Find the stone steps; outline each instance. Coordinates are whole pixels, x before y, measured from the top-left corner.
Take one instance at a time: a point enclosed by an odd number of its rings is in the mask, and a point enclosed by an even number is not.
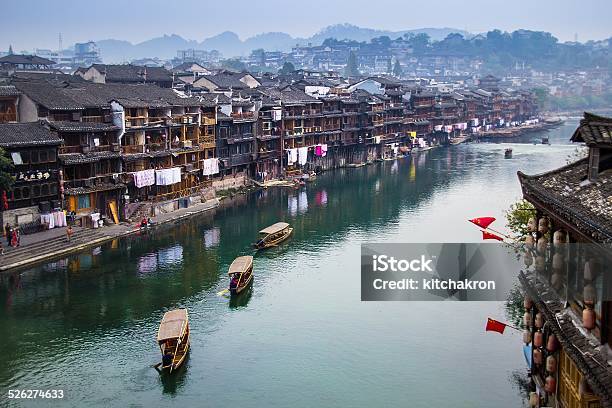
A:
[[[94,240],[106,236],[102,231],[76,231],[73,235],[70,243],[66,242],[66,237],[62,236],[54,239],[36,243],[23,247],[16,248],[9,250],[5,250],[5,255],[0,258],[0,265],[8,265],[18,261],[40,255],[47,254],[88,243]]]

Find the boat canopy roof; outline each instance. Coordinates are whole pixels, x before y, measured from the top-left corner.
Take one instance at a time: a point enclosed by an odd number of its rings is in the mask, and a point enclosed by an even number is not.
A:
[[[289,227],[289,224],[284,222],[278,222],[260,231],[261,234],[273,234],[281,231]]]
[[[166,312],[164,315],[158,331],[157,341],[161,342],[169,339],[180,338],[183,334],[188,324],[188,314],[186,309],[176,309]]]
[[[253,256],[240,256],[234,260],[230,266],[228,271],[228,275],[232,275],[236,273],[242,273],[246,271],[251,267],[253,260]]]

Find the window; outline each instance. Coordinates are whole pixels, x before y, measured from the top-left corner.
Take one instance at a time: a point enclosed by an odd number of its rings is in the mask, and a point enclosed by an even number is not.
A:
[[[51,183],[53,184],[49,184],[50,190],[50,195],[57,195],[58,189],[58,187],[56,183]]]
[[[21,191],[23,200],[24,199],[26,199],[30,198],[30,188],[28,187],[22,187]]]
[[[48,150],[42,150],[40,151],[39,152],[39,161],[42,163],[44,163],[48,161]]]
[[[48,154],[48,158],[50,162],[55,162],[56,160],[56,150],[52,149],[50,149]]]
[[[41,186],[39,185],[34,185],[32,188],[32,196],[35,197],[39,197],[41,192]]]
[[[15,165],[19,165],[24,164],[21,156],[20,152],[12,152],[11,154],[12,160]]]
[[[31,151],[30,154],[30,163],[35,164],[39,162],[39,158],[38,151]]]
[[[22,198],[21,189],[19,188],[15,188],[13,192],[13,199],[16,200],[20,200]]]
[[[91,207],[90,203],[90,199],[89,195],[81,195],[79,196],[78,197],[78,209],[84,209],[89,208]]]
[[[41,195],[44,196],[48,196],[50,188],[49,190],[50,185],[48,184],[43,184],[41,187]]]

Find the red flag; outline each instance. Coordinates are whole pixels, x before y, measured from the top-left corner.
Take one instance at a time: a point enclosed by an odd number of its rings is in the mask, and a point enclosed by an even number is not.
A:
[[[494,319],[488,318],[485,330],[488,331],[492,331],[497,332],[501,334],[503,334],[504,331],[507,325]]]
[[[492,223],[497,219],[493,217],[478,217],[480,218],[475,218],[468,221],[476,225],[485,229]]]
[[[503,241],[503,238],[495,234],[487,232],[488,231],[482,231],[483,236],[482,239],[485,240],[490,239],[494,239],[499,241]]]

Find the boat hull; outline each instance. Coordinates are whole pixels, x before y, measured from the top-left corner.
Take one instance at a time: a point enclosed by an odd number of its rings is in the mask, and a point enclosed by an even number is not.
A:
[[[230,289],[231,296],[232,295],[237,295],[247,289],[252,282],[253,280],[253,274],[252,271],[247,281],[242,285],[235,288]]]
[[[282,242],[286,240],[291,236],[293,229],[294,228],[288,228],[286,233],[280,237],[266,242],[261,245],[256,245],[257,250],[269,248],[277,245]]]

